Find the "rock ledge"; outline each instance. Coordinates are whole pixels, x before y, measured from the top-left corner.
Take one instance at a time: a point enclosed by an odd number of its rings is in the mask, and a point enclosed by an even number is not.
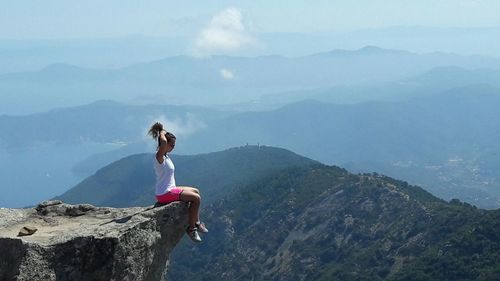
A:
[[[187,204],[179,202],[160,207],[111,208],[94,206],[86,204],[78,205],[70,205],[57,201],[48,201],[40,204],[35,208],[27,209],[10,209],[0,208],[0,280],[94,280],[132,280],[136,281],[147,280],[155,281],[163,280],[167,269],[169,254],[182,237],[187,219]],[[37,229],[34,234],[18,237],[19,231],[26,226]]]

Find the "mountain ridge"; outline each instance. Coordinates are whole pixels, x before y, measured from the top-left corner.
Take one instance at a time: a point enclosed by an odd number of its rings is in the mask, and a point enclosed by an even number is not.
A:
[[[243,182],[248,182],[254,177],[261,177],[286,167],[295,165],[302,166],[317,162],[281,148],[251,145],[227,149],[222,151],[195,155],[170,155],[176,166],[176,182],[180,185],[197,186],[204,194],[204,201],[210,202],[226,193],[231,193]],[[97,206],[112,206],[119,207],[139,205],[141,206],[150,205],[154,198],[153,194],[155,178],[152,167],[154,158],[154,153],[142,153],[125,157],[104,167],[55,199],[70,203],[90,203]]]
[[[5,104],[0,109],[0,113],[25,112],[28,107],[38,112],[49,104],[53,107],[69,106],[90,102],[97,99],[112,99],[124,102],[139,100],[151,103],[157,100],[165,100],[177,104],[225,104],[249,101],[263,95],[289,91],[393,81],[419,74],[435,67],[452,65],[468,68],[500,68],[500,59],[492,58],[487,59],[443,54],[420,54],[397,50],[384,49],[372,46],[355,50],[339,50],[294,58],[265,56],[252,58],[242,57],[217,56],[200,59],[184,56],[179,56],[146,62],[116,69],[95,70],[56,65],[39,72],[18,73],[13,77],[6,75],[0,75],[0,90],[6,93]],[[36,92],[25,85],[35,85]]]
[[[305,167],[291,167],[251,185],[239,192],[213,203],[208,209],[207,223],[215,230],[200,247],[190,249],[181,244],[173,253],[172,271],[168,273],[170,278],[180,280],[189,278],[195,280],[425,280],[455,280],[459,276],[467,276],[468,280],[487,280],[493,277],[498,263],[489,264],[496,252],[485,252],[488,247],[498,248],[498,224],[483,232],[491,237],[482,240],[482,232],[469,232],[473,229],[488,226],[487,221],[499,216],[499,212],[479,210],[456,200],[448,203],[435,197],[418,187],[378,174],[351,174],[341,168],[319,164]],[[460,251],[449,262],[445,272],[440,268],[433,267],[433,260],[441,265],[456,251]],[[467,253],[483,253],[484,258],[477,258],[473,264],[461,264],[469,258]],[[181,252],[191,252],[189,263]],[[481,222],[475,221],[482,216],[491,216]],[[462,240],[464,244],[458,243],[457,239],[468,233]],[[484,249],[476,249],[482,243],[486,245]]]
[[[259,158],[267,154],[267,159],[277,159],[280,153],[295,157],[293,153],[282,149],[257,146],[231,148],[218,154],[231,156],[220,160],[227,164],[216,161],[213,153],[204,154],[201,158],[195,155],[183,159],[172,154],[180,183],[194,183],[201,190],[204,201],[202,217],[211,230],[198,248],[183,242],[172,252],[169,280],[330,280],[335,277],[344,280],[456,280],[457,276],[467,276],[468,280],[490,280],[499,264],[492,249],[500,249],[500,223],[494,221],[500,217],[500,211],[485,211],[457,200],[445,201],[416,186],[376,173],[354,174],[336,166],[329,166],[313,161],[304,162],[304,158],[299,157],[299,166],[295,162],[277,167],[271,163],[264,165],[265,161],[246,161],[250,153],[258,153]],[[146,185],[147,201],[151,204],[154,180],[152,176],[152,154],[129,156],[97,172],[102,186],[96,190],[81,186],[80,194],[92,194],[106,198],[109,194],[106,190],[117,184],[121,189],[110,198],[120,197],[125,200],[112,204],[137,204],[145,193],[135,191]],[[238,170],[227,170],[227,176],[218,175],[206,170],[211,164],[217,170],[225,170],[229,167],[238,167]],[[264,169],[277,168],[269,173],[255,172],[251,167]],[[242,176],[241,182],[228,175],[239,177],[242,171],[250,171],[249,176]],[[218,190],[209,188],[215,178],[222,188]],[[181,165],[184,160],[189,162],[198,159],[198,165]],[[433,267],[434,263],[447,266],[446,271]],[[141,169],[149,171],[150,176],[133,172]],[[476,255],[475,259],[467,264],[470,255]],[[123,164],[134,160],[139,165]],[[125,188],[124,183],[131,184],[132,188]],[[81,196],[75,196],[80,200],[88,200]]]

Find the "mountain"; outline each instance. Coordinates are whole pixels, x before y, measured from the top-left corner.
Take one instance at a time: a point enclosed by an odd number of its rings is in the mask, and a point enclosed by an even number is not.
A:
[[[109,101],[98,101],[84,106],[56,109],[41,113],[17,116],[0,115],[0,178],[2,182],[0,186],[0,206],[18,208],[33,204],[62,193],[102,167],[127,155],[154,151],[155,144],[146,134],[151,124],[155,121],[161,120],[168,130],[174,131],[180,141],[199,129],[208,125],[214,121],[232,114],[231,111],[221,111],[193,106],[151,105],[136,106]],[[73,168],[77,164],[96,154],[120,150],[116,156],[97,161],[93,159],[93,163]],[[183,153],[183,145],[178,145],[178,151]],[[27,192],[33,195],[27,197],[22,195]]]
[[[297,102],[272,111],[239,113],[217,121],[216,127],[208,127],[193,134],[187,141],[189,146],[194,146],[200,141],[211,147],[239,144],[243,142],[272,144],[287,147],[328,163],[337,162],[380,160],[396,161],[407,158],[419,158],[429,162],[440,158],[450,149],[460,152],[457,146],[466,149],[473,141],[480,146],[493,143],[492,138],[497,138],[493,120],[500,119],[496,106],[500,105],[500,90],[489,87],[465,87],[451,90],[438,96],[430,96],[418,98],[403,102],[371,102],[348,105],[340,105],[308,100]],[[209,134],[217,134],[218,138],[209,138]]]
[[[218,121],[216,126],[203,129],[198,131],[186,140],[185,146],[195,148],[204,146],[219,149],[244,143],[258,143],[282,147],[295,151],[300,151],[308,157],[330,164],[342,165],[354,171],[375,171],[402,178],[425,187],[435,194],[447,199],[456,198],[488,208],[496,208],[498,204],[498,166],[484,164],[493,162],[482,160],[498,153],[496,143],[500,140],[500,136],[495,124],[500,123],[500,115],[497,109],[500,105],[500,90],[483,84],[453,89],[438,95],[425,95],[405,101],[395,102],[370,102],[347,105],[332,104],[310,100],[303,101],[288,105],[276,110],[240,113]],[[209,136],[218,135],[216,139]]]
[[[393,81],[377,83],[346,85],[342,85],[329,88],[320,88],[305,90],[296,90],[287,92],[265,95],[257,99],[250,102],[233,105],[231,108],[246,108],[263,109],[270,110],[279,108],[293,102],[298,102],[306,98],[326,102],[341,104],[352,104],[370,101],[391,101],[398,102],[411,100],[417,97],[428,96],[437,96],[444,92],[461,88],[485,87],[500,88],[500,71],[496,68],[488,69],[484,68],[474,69],[469,69],[453,66],[440,66],[417,75]],[[221,106],[220,108],[230,108]]]
[[[194,246],[189,242],[178,245],[172,254],[168,275],[170,280],[377,280],[495,280],[499,265],[497,255],[499,249],[500,212],[482,210],[457,200],[447,202],[437,198],[419,187],[378,174],[353,174],[339,167],[323,165],[282,149],[258,146],[247,146],[214,153],[190,156],[173,156],[179,183],[192,184],[201,188],[204,200],[202,215],[210,230],[201,244]],[[153,179],[151,163],[153,154],[132,155],[105,167],[59,198],[65,200],[118,206],[145,205],[151,204]]]
[[[239,113],[230,111],[218,111],[200,107],[151,105],[147,106],[133,106],[107,101],[101,101],[86,106],[54,110],[45,113],[23,116],[0,116],[0,127],[4,133],[0,137],[0,144],[3,148],[0,174],[4,180],[4,201],[2,205],[15,203],[15,185],[34,189],[39,184],[46,186],[38,201],[66,190],[101,167],[127,155],[154,150],[154,142],[146,140],[147,125],[158,119],[166,121],[167,127],[175,132],[179,140],[178,152],[182,154],[205,153],[249,143],[279,146],[295,151],[302,151],[306,156],[330,164],[339,164],[353,171],[366,172],[375,171],[401,178],[422,186],[445,199],[457,198],[482,207],[497,208],[500,195],[497,190],[499,176],[497,161],[492,160],[499,150],[495,147],[499,137],[494,121],[499,119],[500,93],[497,88],[485,85],[471,85],[436,94],[426,94],[407,100],[395,102],[372,102],[353,104],[333,104],[309,100],[297,102],[275,110]],[[35,165],[31,177],[23,177],[24,170],[19,169],[29,158]],[[26,137],[26,132],[30,132],[31,137]]]
[[[382,46],[385,48],[407,50],[418,53],[426,53],[438,50],[446,52],[462,54],[482,54],[490,56],[500,57],[500,52],[495,48],[490,47],[498,45],[497,37],[500,31],[500,27],[464,27],[444,28],[413,26],[392,26],[381,28],[373,28],[343,32],[296,33],[286,32],[258,33],[254,34],[263,44],[257,48],[252,48],[239,53],[245,56],[256,56],[280,54],[285,56],[294,57],[307,55],[333,49],[355,49],[368,45]],[[78,65],[91,68],[115,68],[133,64],[139,62],[150,61],[156,58],[187,53],[186,47],[190,45],[195,31],[181,31],[177,30],[176,35],[158,37],[132,36],[108,38],[89,38],[46,40],[16,40],[0,39],[0,74],[40,69],[49,64],[56,62]],[[417,40],[426,44],[416,44]]]
[[[499,264],[497,257],[499,248],[500,212],[479,210],[456,200],[448,203],[438,199],[418,187],[377,174],[354,175],[339,167],[320,165],[286,169],[271,176],[257,180],[243,189],[211,204],[205,211],[205,220],[210,229],[201,246],[181,245],[174,250],[168,280],[497,280]]]
[[[24,147],[28,145],[33,145],[33,139],[37,143],[47,143],[70,144],[90,142],[100,143],[121,142],[126,143],[141,140],[149,128],[146,127],[158,119],[164,119],[165,125],[177,126],[182,124],[186,133],[199,127],[203,127],[208,123],[231,114],[231,111],[218,111],[196,106],[152,105],[131,105],[105,100],[101,100],[82,106],[55,109],[41,113],[18,116],[12,116],[6,115],[0,116],[0,127],[4,133],[0,137],[0,147]],[[26,137],[28,132],[34,137]],[[182,131],[177,134],[182,135]]]
[[[190,156],[175,155],[171,156],[176,167],[176,184],[198,187],[202,192],[204,202],[210,202],[230,193],[255,178],[260,178],[290,166],[300,166],[309,165],[316,162],[282,149],[263,146],[245,146],[217,152]],[[98,206],[110,206],[119,207],[140,205],[145,206],[151,204],[154,200],[154,190],[155,176],[153,170],[154,154],[140,154],[126,157],[103,168],[74,187],[56,198],[69,203],[88,203]]]
[[[305,156],[329,164],[337,164],[356,172],[379,172],[417,184],[446,200],[456,198],[484,208],[496,208],[500,205],[498,187],[500,177],[498,161],[494,160],[499,151],[497,146],[500,136],[495,124],[499,121],[500,92],[498,88],[482,84],[476,84],[452,89],[436,94],[423,94],[406,100],[389,102],[369,102],[353,104],[334,104],[312,100],[303,100],[274,110],[247,112],[221,111],[198,107],[153,105],[147,106],[133,106],[103,101],[80,107],[55,110],[45,113],[23,116],[0,116],[1,144],[8,150],[0,152],[0,175],[4,181],[2,205],[12,204],[21,197],[12,195],[20,190],[13,188],[19,186],[42,195],[28,205],[63,192],[103,166],[131,154],[154,151],[154,142],[144,136],[148,126],[155,120],[162,120],[178,137],[177,154],[196,154],[222,150],[247,144],[265,144],[302,152]],[[33,162],[32,175],[25,178],[24,164]],[[31,132],[32,137],[26,138],[26,132]],[[42,191],[38,188],[40,184],[46,187]]]
[[[137,64],[115,69],[99,69],[85,68],[62,64],[51,65],[39,71],[0,75],[0,91],[3,95],[3,102],[0,106],[0,114],[23,114],[43,111],[54,107],[65,107],[85,104],[100,99],[109,99],[125,102],[185,104],[226,104],[251,101],[263,95],[291,91],[334,87],[343,85],[364,84],[393,81],[417,75],[439,66],[455,66],[468,69],[500,67],[500,59],[438,53],[420,54],[369,46],[356,50],[339,50],[292,58],[277,56],[243,57],[215,56],[207,58],[197,58],[185,56],[176,56],[150,62]]]
[[[138,141],[147,123],[160,118],[166,119],[176,126],[188,127],[190,131],[199,127],[210,127],[205,123],[231,116],[235,113],[234,108],[240,105],[225,106],[225,110],[215,110],[205,107],[164,105],[160,104],[138,106],[106,100],[101,100],[82,106],[55,109],[45,112],[27,115],[0,115],[0,129],[5,133],[0,136],[0,147],[23,147],[31,143],[47,143],[75,144],[75,135],[65,133],[66,128],[72,128],[79,142],[89,141],[99,143],[107,143],[115,141],[129,143]],[[435,96],[438,100],[443,92],[445,98],[453,99],[451,92],[461,92],[461,94],[488,93],[495,95],[500,87],[500,72],[496,70],[481,69],[471,70],[455,67],[440,67],[414,77],[384,84],[359,85],[355,87],[341,86],[329,89],[318,89],[314,91],[302,91],[264,97],[271,103],[275,102],[280,105],[277,109],[289,104],[290,99],[299,104],[305,98],[326,102],[349,103],[358,103],[362,100],[373,100],[382,99],[410,103],[417,97],[430,96],[426,101],[431,105]],[[76,71],[61,65],[53,68],[64,68],[63,73]],[[33,134],[32,138],[26,138],[25,131]],[[351,108],[362,108],[364,105],[358,105]],[[252,106],[247,104],[242,106],[248,109]],[[387,52],[387,50],[379,50],[379,52]],[[343,99],[348,96],[350,101]],[[46,70],[52,72],[58,70]],[[18,129],[22,126],[23,130]]]
[[[124,37],[102,38],[89,38],[45,40],[16,40],[0,39],[0,74],[8,73],[21,72],[37,70],[55,62],[73,65],[77,65],[89,68],[116,68],[144,61],[148,61],[160,57],[182,53],[185,49],[188,39],[183,36],[155,38],[140,36],[128,36]]]

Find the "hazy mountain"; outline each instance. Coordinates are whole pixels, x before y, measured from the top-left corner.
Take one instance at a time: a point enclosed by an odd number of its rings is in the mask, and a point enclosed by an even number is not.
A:
[[[324,103],[312,100],[301,101],[272,111],[239,113],[218,121],[216,127],[208,127],[199,131],[187,140],[190,146],[201,140],[210,147],[214,147],[244,143],[278,143],[282,146],[292,147],[297,151],[304,151],[305,154],[329,163],[357,160],[367,161],[375,159],[397,160],[420,157],[429,162],[441,158],[440,151],[452,149],[460,152],[473,142],[478,146],[491,145],[498,136],[494,121],[500,117],[496,109],[500,102],[500,90],[485,86],[476,86],[451,90],[438,96],[426,96],[403,102],[372,102],[347,105]],[[208,134],[216,134],[219,138],[209,138]],[[351,147],[353,153],[342,153]]]
[[[467,88],[454,89],[437,96],[425,96],[402,102],[374,102],[349,105],[339,105],[309,101],[299,102],[273,111],[241,113],[218,122],[217,126],[198,131],[187,140],[186,147],[200,147],[202,141],[205,146],[219,149],[244,143],[258,143],[283,147],[295,151],[300,151],[308,157],[332,164],[336,163],[357,171],[380,171],[424,186],[443,198],[457,197],[482,206],[495,207],[498,203],[498,173],[494,172],[499,166],[486,166],[487,161],[480,160],[484,157],[491,159],[489,155],[498,151],[496,144],[500,139],[500,135],[496,125],[500,120],[500,116],[497,109],[500,105],[500,93],[497,89],[486,86],[472,86]],[[473,197],[474,192],[466,192],[460,187],[477,188],[483,190]],[[209,135],[218,135],[216,139],[210,138]]]
[[[119,103],[111,101],[98,101],[87,105],[75,107],[55,109],[47,112],[20,116],[10,116],[6,115],[0,116],[0,127],[3,133],[0,137],[0,146],[5,147],[22,147],[34,145],[38,143],[76,144],[88,142],[101,143],[118,142],[127,143],[142,140],[153,121],[160,120],[164,122],[177,130],[180,136],[188,134],[197,129],[206,126],[215,120],[229,116],[231,112],[218,111],[196,106],[178,106],[157,104],[138,106]],[[33,137],[26,137],[28,132]]]
[[[183,104],[227,104],[253,100],[262,95],[289,91],[335,87],[334,86],[367,83],[387,82],[413,76],[439,66],[456,66],[466,68],[500,68],[500,59],[468,56],[462,56],[440,53],[418,54],[403,51],[382,49],[377,47],[369,46],[361,49],[350,51],[340,50],[293,58],[277,56],[240,57],[217,56],[206,58],[197,58],[185,56],[178,56],[111,70],[89,69],[63,64],[51,65],[37,72],[9,74],[0,75],[0,91],[4,101],[0,107],[0,113],[15,114],[22,114],[45,110],[56,107],[64,107],[84,104],[100,99],[109,99],[129,102]]]
[[[58,109],[43,113],[20,116],[0,116],[0,177],[1,181],[0,186],[0,207],[21,207],[36,203],[62,193],[99,168],[125,156],[135,153],[155,151],[155,142],[145,135],[153,121],[161,120],[169,130],[173,130],[180,141],[195,131],[231,113],[190,106],[170,106],[164,105],[132,106],[109,101],[100,101],[85,106]],[[83,165],[73,168],[78,163],[97,154],[118,150],[118,155],[100,161],[93,158],[89,168]],[[179,144],[178,151],[182,153],[184,147]],[[29,192],[31,196],[22,196]]]
[[[314,99],[320,101],[342,104],[350,104],[371,101],[407,101],[416,97],[438,95],[444,92],[458,88],[469,87],[490,87],[500,88],[500,71],[497,69],[467,69],[449,66],[451,67],[437,67],[418,75],[394,81],[378,83],[336,86],[331,88],[321,88],[310,90],[299,90],[267,95],[263,96],[258,99],[249,102],[228,106],[220,106],[219,109],[226,109],[231,108],[236,109],[240,108],[259,109],[276,109],[292,102],[296,102],[306,99]]]
[[[47,40],[0,40],[0,74],[31,71],[35,71],[53,63],[61,63],[77,65],[90,68],[99,68],[112,69],[121,67],[140,62],[153,60],[160,57],[177,55],[183,53],[185,50],[188,40],[185,36],[156,38],[140,36],[131,36],[127,37],[123,37],[92,39],[69,39]]]
[[[20,185],[35,186],[37,180],[60,192],[78,180],[70,171],[77,171],[80,178],[126,155],[154,150],[152,142],[144,142],[145,125],[162,116],[174,121],[174,129],[187,128],[186,134],[178,132],[180,153],[197,153],[223,149],[248,143],[258,143],[282,146],[297,151],[303,151],[305,155],[329,163],[339,163],[355,171],[377,171],[418,183],[444,198],[456,197],[486,207],[496,206],[497,195],[496,188],[497,177],[495,162],[483,160],[496,152],[495,144],[498,138],[493,120],[497,120],[498,93],[494,88],[483,86],[472,86],[464,88],[455,89],[441,95],[432,95],[397,103],[369,103],[349,105],[322,104],[314,101],[296,103],[275,111],[246,113],[233,115],[228,112],[217,112],[195,107],[137,106],[128,106],[110,102],[101,102],[82,107],[56,110],[47,113],[28,116],[0,116],[3,133],[1,142],[9,147],[29,147],[32,151],[13,154],[4,157],[5,189]],[[23,171],[11,163],[33,157],[43,163],[38,175],[31,175],[35,182],[30,182],[19,176]],[[72,169],[72,166],[89,156],[101,151],[108,151],[128,143],[137,144],[100,156],[93,156]],[[69,164],[51,163],[69,153],[74,156]],[[20,126],[33,133],[33,138],[25,138],[25,132]],[[67,128],[79,128],[72,134],[66,133]],[[63,178],[71,178],[60,182],[56,181]],[[57,164],[66,168],[65,173]],[[86,145],[85,149],[81,150],[80,145]]]
[[[426,53],[438,51],[461,54],[479,54],[500,57],[500,53],[497,49],[491,47],[498,45],[499,27],[450,27],[444,28],[413,26],[394,26],[390,27],[362,29],[346,32],[295,33],[285,32],[255,33],[261,44],[258,48],[249,49],[239,53],[245,56],[281,55],[293,57],[301,56],[333,49],[355,49],[368,45],[374,45],[386,48],[407,50],[418,53]],[[0,40],[0,74],[16,72],[33,71],[55,62],[78,65],[91,68],[116,68],[140,62],[149,61],[162,57],[186,54],[196,32],[192,30],[179,33],[175,36],[165,37],[155,37],[135,36],[93,39],[92,38],[45,40]]]
[[[292,56],[311,54],[322,50],[337,49],[353,49],[368,45],[374,45],[386,48],[406,50],[419,53],[426,53],[439,51],[467,55],[484,55],[500,57],[500,51],[490,46],[498,45],[498,35],[500,31],[500,27],[496,26],[484,27],[446,27],[412,26],[392,26],[380,28],[369,28],[344,32],[299,33],[280,33],[280,32],[261,34],[260,36],[270,54],[280,54]]]
[[[355,172],[377,171],[418,184],[445,199],[456,198],[487,208],[495,208],[499,205],[498,178],[498,161],[494,160],[499,151],[496,144],[500,136],[495,124],[499,119],[500,94],[497,89],[486,85],[473,85],[437,94],[425,94],[420,97],[397,102],[374,102],[354,104],[333,104],[314,101],[303,101],[270,111],[238,113],[217,111],[194,107],[140,106],[129,106],[107,102],[102,102],[83,107],[57,110],[45,114],[0,117],[2,143],[23,149],[16,151],[1,151],[8,155],[2,158],[5,198],[14,198],[19,186],[35,190],[46,197],[54,194],[54,189],[61,193],[101,167],[130,154],[154,151],[154,142],[145,136],[148,126],[158,118],[168,120],[167,127],[178,135],[177,153],[183,154],[204,153],[247,144],[262,144],[284,147],[329,164],[339,164]],[[35,161],[32,175],[25,178],[24,162]],[[32,139],[25,137],[25,131],[34,132]],[[73,134],[67,133],[68,128],[76,128]],[[44,184],[45,188],[38,191],[38,184]],[[10,199],[4,199],[6,205],[14,201]]]

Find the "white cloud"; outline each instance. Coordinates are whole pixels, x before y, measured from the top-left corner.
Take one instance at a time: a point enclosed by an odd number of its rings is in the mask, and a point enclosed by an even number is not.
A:
[[[217,53],[234,51],[246,47],[257,45],[257,40],[250,34],[245,26],[243,16],[240,10],[236,8],[228,8],[216,14],[209,23],[199,34],[194,43],[194,55],[199,56],[205,56]]]
[[[183,117],[168,118],[163,115],[154,117],[149,119],[152,120],[147,124],[153,124],[154,122],[158,122],[163,123],[164,129],[172,133],[178,137],[186,137],[206,127],[206,124],[191,113],[187,112]],[[149,130],[149,126],[145,131]]]
[[[222,77],[223,78],[227,80],[230,80],[234,78],[234,73],[229,70],[222,68],[220,71],[220,73]]]

